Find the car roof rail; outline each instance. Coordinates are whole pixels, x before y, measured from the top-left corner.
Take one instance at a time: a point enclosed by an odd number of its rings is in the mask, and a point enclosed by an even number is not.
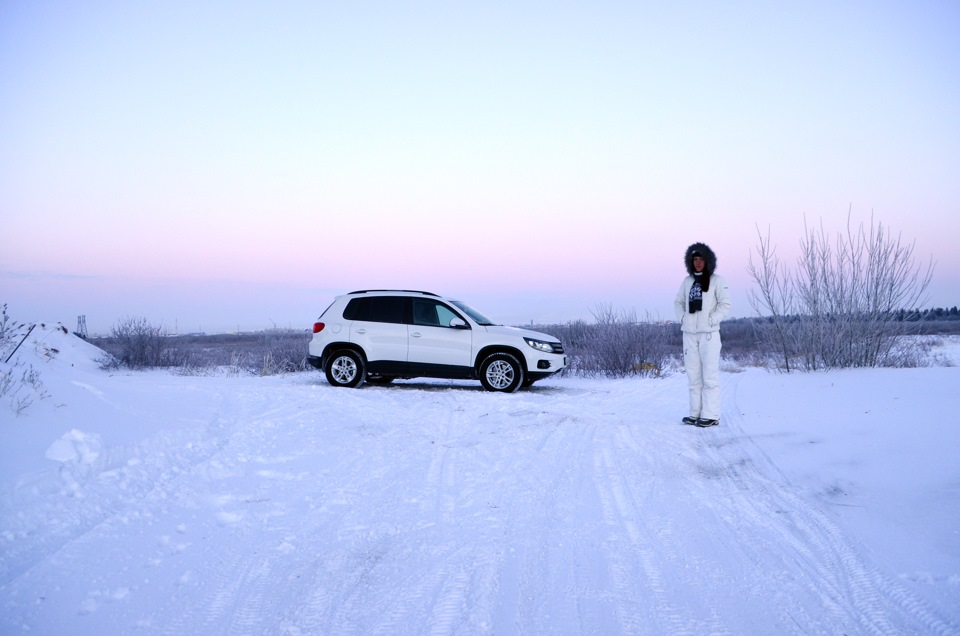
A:
[[[395,289],[370,289],[366,290],[360,290],[349,292],[351,294],[358,294],[374,292],[392,292],[415,293],[426,295],[430,296],[439,297],[439,295],[435,293],[425,291],[417,290]]]

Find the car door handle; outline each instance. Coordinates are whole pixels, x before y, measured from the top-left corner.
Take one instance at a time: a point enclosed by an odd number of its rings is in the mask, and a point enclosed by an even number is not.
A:
[[[418,338],[422,337],[422,334],[419,332],[413,332],[409,335],[414,338]]]
[[[362,329],[357,329],[356,332],[357,334],[361,334],[361,335],[366,333],[366,329],[360,328]]]

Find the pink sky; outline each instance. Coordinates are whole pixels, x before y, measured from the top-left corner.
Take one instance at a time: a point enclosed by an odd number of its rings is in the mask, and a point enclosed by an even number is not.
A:
[[[493,3],[468,7],[384,3],[361,9],[304,2],[241,8],[229,3],[92,3],[54,7],[32,3],[0,8],[0,302],[18,319],[73,322],[84,313],[93,331],[106,331],[120,317],[139,314],[183,331],[309,325],[337,293],[363,288],[421,288],[459,297],[503,322],[558,322],[587,317],[599,303],[667,317],[683,272],[681,255],[691,241],[710,243],[734,291],[735,315],[749,316],[747,262],[759,228],[770,230],[785,259],[792,259],[806,222],[841,232],[851,209],[855,223],[877,220],[915,244],[918,260],[939,262],[926,306],[960,305],[960,282],[948,259],[960,234],[960,8],[949,2],[895,4],[814,2],[795,7],[683,2],[656,8],[609,2],[529,7]]]

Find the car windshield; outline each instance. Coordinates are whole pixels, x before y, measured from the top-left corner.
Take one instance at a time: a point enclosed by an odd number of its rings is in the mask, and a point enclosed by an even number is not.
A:
[[[451,301],[451,303],[468,315],[473,320],[478,324],[482,326],[491,326],[496,324],[481,313],[468,305],[460,301]]]

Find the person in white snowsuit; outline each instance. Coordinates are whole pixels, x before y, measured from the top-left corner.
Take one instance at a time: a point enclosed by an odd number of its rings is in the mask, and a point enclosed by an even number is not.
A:
[[[719,375],[719,368],[721,348],[720,323],[729,313],[732,307],[726,282],[715,273],[717,259],[714,253],[706,244],[697,242],[687,248],[684,260],[688,274],[682,283],[675,299],[675,307],[677,318],[681,325],[683,341],[684,363],[689,389],[689,415],[681,420],[685,423],[705,427],[718,425],[721,412],[721,393]]]

